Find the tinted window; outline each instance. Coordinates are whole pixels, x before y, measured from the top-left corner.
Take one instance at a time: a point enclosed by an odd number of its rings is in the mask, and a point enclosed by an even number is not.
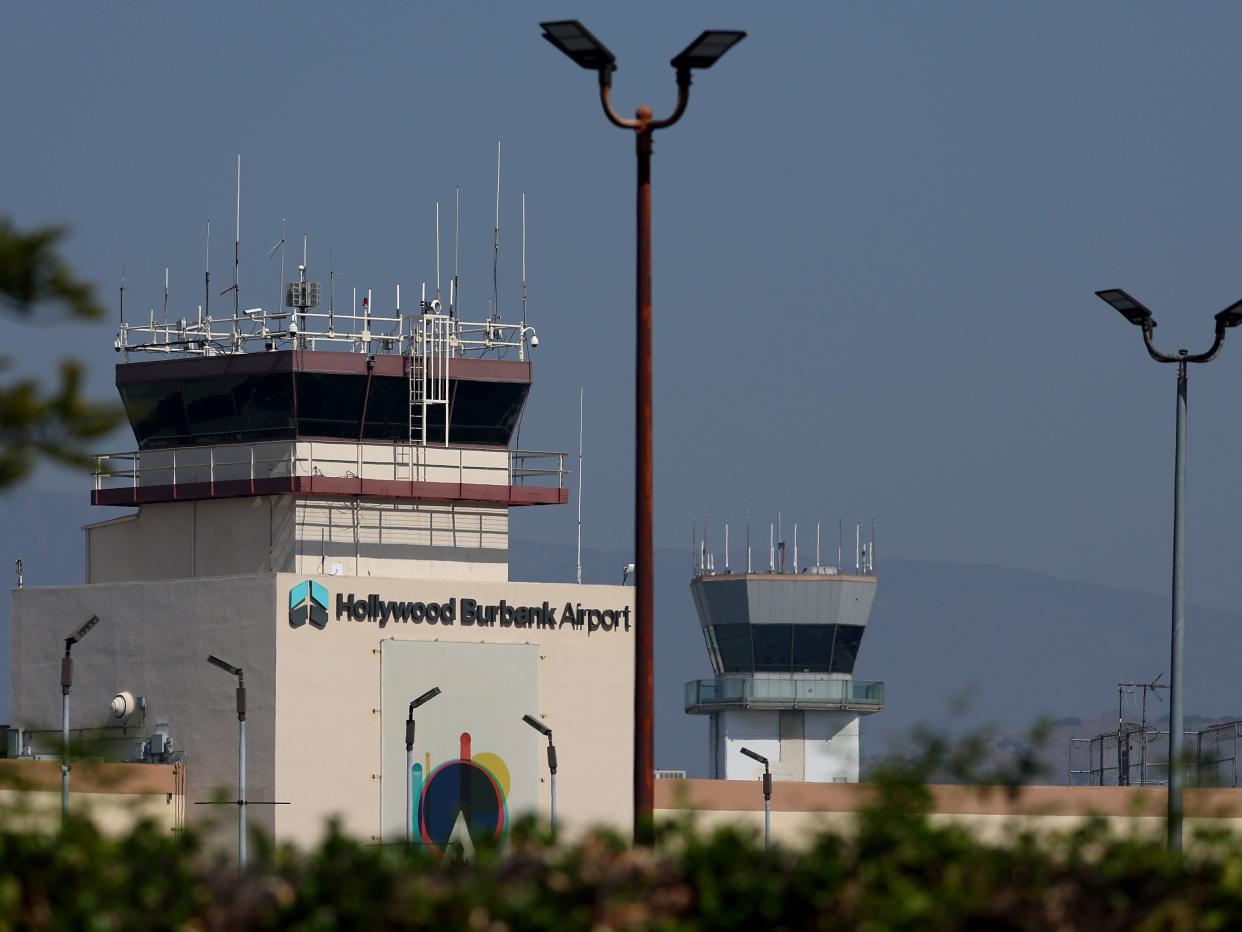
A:
[[[793,625],[785,624],[761,624],[753,626],[753,635],[755,666],[756,671],[781,672],[789,672],[791,668]]]
[[[342,439],[356,439],[360,436],[362,411],[367,379],[365,375],[347,375],[301,372],[296,375],[298,431],[300,435]]]
[[[363,437],[370,440],[403,441],[408,439],[409,429],[410,384],[406,378],[374,377],[371,381],[370,394],[366,404],[366,413]]]
[[[246,376],[238,378],[233,389],[234,403],[239,421],[239,431],[242,440],[275,439],[292,437],[294,425],[292,393],[293,385],[291,373],[270,373]]]
[[[516,427],[529,388],[528,384],[472,381],[454,382],[451,443],[507,446]]]
[[[852,673],[864,630],[863,626],[843,625],[838,625],[834,646],[830,672],[837,673]]]
[[[792,672],[829,672],[835,625],[800,625],[792,625],[793,631]]]
[[[750,625],[742,624],[713,626],[712,629],[721,663],[721,672],[728,673],[749,672],[753,671],[753,660]]]

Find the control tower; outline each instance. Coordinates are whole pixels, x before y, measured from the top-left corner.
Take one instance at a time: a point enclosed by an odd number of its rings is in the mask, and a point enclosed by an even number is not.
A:
[[[744,747],[770,760],[774,779],[813,782],[856,782],[859,777],[859,729],[861,717],[883,709],[884,682],[854,680],[853,672],[876,590],[873,558],[874,530],[870,544],[864,543],[861,526],[857,529],[854,567],[847,573],[841,565],[827,566],[819,562],[818,528],[815,564],[799,567],[795,525],[793,559],[787,562],[786,543],[771,529],[767,565],[761,572],[753,571],[748,532],[746,572],[732,572],[726,551],[723,571],[717,571],[705,534],[697,546],[690,586],[715,677],[686,683],[685,712],[710,716],[710,777],[745,781],[761,774],[763,769],[740,751]]]
[[[306,273],[305,257],[279,308],[244,309],[234,280],[225,308],[124,319],[116,336],[116,381],[137,449],[99,455],[91,501],[129,510],[85,529],[86,585],[13,590],[12,714],[28,755],[59,756],[62,697],[58,669],[66,637],[92,615],[100,619],[74,651],[72,736],[111,747],[116,760],[162,754],[185,766],[187,819],[209,818],[214,810],[193,804],[248,789],[251,825],[285,840],[310,841],[333,815],[356,837],[388,842],[412,838],[440,850],[502,837],[512,818],[552,808],[542,737],[522,720],[536,715],[575,756],[561,778],[558,812],[564,823],[626,825],[631,811],[633,654],[631,588],[508,580],[509,510],[567,503],[566,454],[516,451],[512,444],[532,385],[535,329],[521,320],[465,319],[456,302],[456,277],[445,306],[436,291],[402,312],[399,287],[380,302],[369,292],[347,310]],[[239,777],[239,726],[231,668],[243,669],[248,698],[244,783]],[[116,712],[110,698],[124,692],[140,700]],[[419,719],[408,764],[406,717]],[[436,699],[415,712],[410,701],[435,689]]]

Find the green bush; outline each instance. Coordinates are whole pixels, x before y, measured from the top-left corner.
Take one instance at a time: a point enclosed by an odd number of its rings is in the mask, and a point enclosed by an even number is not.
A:
[[[506,851],[482,849],[473,863],[439,863],[416,849],[361,844],[333,829],[319,847],[305,852],[256,839],[250,867],[243,876],[222,854],[207,851],[192,833],[168,834],[148,824],[119,839],[101,835],[88,821],[72,820],[57,834],[0,833],[0,928],[133,929],[321,929],[424,928],[497,930],[550,929],[1222,929],[1242,926],[1242,845],[1227,835],[1196,838],[1192,857],[1172,857],[1158,841],[1117,837],[1099,821],[1055,838],[1017,834],[1004,845],[982,844],[960,827],[935,825],[928,817],[926,793],[909,773],[883,775],[875,804],[863,813],[850,837],[824,834],[805,850],[763,850],[761,837],[734,829],[699,835],[690,822],[662,828],[654,849],[634,848],[603,832],[571,844],[554,845],[529,822],[516,825]]]

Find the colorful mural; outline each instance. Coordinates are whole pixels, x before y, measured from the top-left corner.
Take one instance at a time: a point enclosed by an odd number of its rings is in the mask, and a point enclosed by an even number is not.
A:
[[[426,754],[424,762],[413,764],[411,776],[411,806],[414,835],[439,855],[444,856],[452,845],[460,845],[464,856],[471,856],[476,844],[482,842],[498,843],[503,841],[509,828],[508,797],[510,790],[510,772],[503,758],[491,752],[472,753],[470,732],[460,734],[459,757],[431,768],[430,754]]]

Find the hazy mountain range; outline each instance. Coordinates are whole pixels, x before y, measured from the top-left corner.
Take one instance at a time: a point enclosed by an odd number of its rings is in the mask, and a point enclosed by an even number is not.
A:
[[[1095,734],[1116,723],[1117,682],[1147,680],[1168,668],[1168,597],[998,567],[890,558],[878,562],[879,591],[855,672],[859,678],[885,680],[887,708],[863,721],[863,754],[870,759],[901,748],[903,738],[919,723],[950,731],[990,722],[1002,733],[1017,734],[1042,716],[1060,721],[1048,753],[1061,779],[1067,736]],[[656,626],[657,766],[704,774],[707,760],[707,720],[683,713],[683,683],[711,673],[688,588],[690,554],[683,550],[657,550]],[[0,566],[12,569],[15,558],[23,557],[27,586],[81,582],[84,562],[80,525],[112,515],[88,505],[86,495],[21,490],[0,498],[0,521],[5,529],[0,546]],[[1242,648],[1242,613],[1189,607],[1186,643],[1186,712],[1214,720],[1242,717],[1242,690],[1234,665],[1234,652]],[[511,577],[516,580],[572,581],[575,568],[574,545],[515,540],[511,549]],[[618,584],[629,555],[622,549],[584,549],[584,579]],[[8,599],[0,607],[0,722],[8,719]],[[1149,718],[1158,719],[1168,707],[1150,702]],[[1128,700],[1127,717],[1138,718],[1136,700]]]

